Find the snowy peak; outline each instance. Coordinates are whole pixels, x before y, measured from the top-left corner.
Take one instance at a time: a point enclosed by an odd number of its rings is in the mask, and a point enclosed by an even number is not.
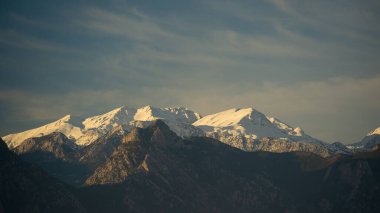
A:
[[[184,107],[177,107],[159,108],[148,105],[137,109],[124,106],[114,109],[106,113],[90,117],[85,119],[81,119],[71,115],[67,115],[56,121],[38,128],[19,133],[9,135],[4,137],[9,147],[16,147],[28,138],[39,137],[55,132],[59,132],[64,134],[78,145],[84,146],[92,143],[109,132],[128,132],[135,127],[145,128],[155,120],[162,120],[173,131],[180,137],[201,136],[206,136],[214,138],[235,147],[248,151],[253,151],[261,148],[257,142],[266,138],[270,140],[282,140],[284,143],[299,142],[311,143],[324,146],[322,142],[305,134],[301,128],[294,128],[287,124],[273,117],[269,117],[253,108],[234,108],[230,109],[203,117],[199,114],[191,110]]]
[[[298,136],[302,136],[304,135],[304,131],[299,127],[294,128],[285,123],[281,121],[276,118],[272,117],[267,117],[268,120],[278,128],[283,130],[284,131],[289,135]]]
[[[127,106],[124,106],[117,108],[107,113],[95,116],[88,118],[83,121],[83,125],[85,126],[85,129],[111,129],[116,126],[122,124],[127,123],[133,120],[133,117],[136,112],[136,110],[132,108],[128,108]]]
[[[208,115],[197,121],[192,125],[198,126],[207,125],[207,126],[220,127],[224,127],[236,125],[240,123],[245,119],[253,120],[257,122],[262,122],[265,117],[263,114],[257,111],[252,108],[238,109],[240,108],[233,108],[228,110],[217,113],[216,114]]]
[[[198,120],[202,117],[201,115],[187,108],[183,107],[170,107],[168,108],[163,108],[167,111],[175,115],[177,119],[178,120],[185,123],[193,123]]]
[[[55,132],[60,132],[64,134],[69,138],[76,139],[83,135],[83,133],[80,126],[76,126],[81,123],[79,118],[75,117],[71,115],[67,115],[51,123],[45,125],[37,128],[18,133],[8,135],[2,138],[7,142],[9,147],[13,148],[21,144],[25,140],[29,138],[35,137],[39,137]]]
[[[378,128],[373,130],[367,134],[367,136],[376,135],[380,135],[380,127],[378,127]]]
[[[137,110],[136,114],[134,116],[134,120],[143,121],[151,121],[159,119],[165,120],[173,122],[178,122],[187,123],[191,124],[197,120],[201,117],[199,114],[192,111],[186,108],[181,107],[165,108],[158,108],[148,105]]]
[[[134,116],[134,120],[145,121],[152,121],[157,119],[161,119],[164,117],[165,117],[163,110],[158,108],[153,107],[149,105],[146,106],[141,108],[139,108]]]
[[[282,122],[275,118],[267,116],[257,110],[250,108],[244,108],[242,109],[236,108],[231,109],[214,114],[206,116],[195,122],[193,125],[201,128],[209,135],[215,135],[216,132],[219,135],[227,135],[229,138],[240,137],[251,139],[261,139],[265,137],[270,137],[276,139],[287,139],[291,141],[314,142],[320,144],[321,142],[305,134],[301,128],[294,128]],[[229,140],[228,138],[223,140]]]
[[[352,144],[349,146],[347,146],[351,149],[356,150],[354,149],[362,150],[362,149],[366,150],[370,150],[374,148],[379,144],[380,144],[380,127],[377,128],[369,132],[360,142]]]
[[[137,110],[136,114],[134,116],[134,121],[129,124],[134,125],[140,126],[141,123],[144,126],[155,120],[159,119],[165,122],[170,128],[173,131],[180,137],[197,136],[204,136],[203,131],[193,126],[192,123],[198,120],[201,116],[197,113],[193,112],[193,111],[183,107],[159,108],[154,107],[150,106],[146,106]]]
[[[193,132],[198,132],[190,125],[200,118],[200,115],[186,108],[181,107],[165,108],[158,108],[150,106],[146,106],[138,109],[131,108],[126,106],[122,106],[109,112],[84,119],[79,118],[71,115],[67,115],[51,123],[37,128],[14,134],[7,135],[3,138],[11,148],[19,145],[28,138],[39,137],[55,132],[60,132],[64,134],[69,138],[75,140],[78,145],[88,145],[104,134],[118,126],[126,125],[126,129],[131,129],[136,126],[141,127],[145,127],[152,121],[159,119],[165,120],[176,133],[182,136],[191,134]]]

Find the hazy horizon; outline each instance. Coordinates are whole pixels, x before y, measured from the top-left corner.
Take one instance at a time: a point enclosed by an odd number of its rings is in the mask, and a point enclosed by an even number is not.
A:
[[[252,1],[172,1],[148,2],[114,0],[107,3],[69,0],[64,2],[24,1],[1,1],[0,6],[0,136],[33,128],[70,114],[87,116],[106,112],[123,105],[134,107],[149,105],[159,107],[184,106],[204,115],[236,107],[252,107],[267,115],[273,116],[294,127],[298,126],[311,136],[329,142],[340,141],[346,143],[358,142],[370,131],[380,126],[380,16],[380,2],[375,0],[359,1],[296,1],[274,0]]]

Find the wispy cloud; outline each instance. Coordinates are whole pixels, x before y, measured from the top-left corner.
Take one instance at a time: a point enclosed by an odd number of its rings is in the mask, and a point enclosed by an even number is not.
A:
[[[253,54],[280,57],[289,57],[293,56],[300,57],[306,57],[312,53],[298,45],[292,44],[282,40],[266,35],[250,35],[250,34],[232,30],[208,29],[206,31],[202,28],[197,29],[195,25],[192,29],[187,29],[194,32],[200,31],[201,35],[194,35],[190,36],[185,34],[179,30],[181,27],[191,25],[185,22],[177,21],[173,23],[168,23],[168,20],[163,20],[157,21],[158,18],[150,17],[135,9],[122,14],[118,14],[97,8],[93,8],[85,12],[86,16],[79,21],[80,25],[96,31],[101,35],[105,35],[109,34],[121,37],[126,40],[130,39],[140,41],[140,45],[144,44],[149,47],[174,52],[173,56],[178,56],[177,52],[182,52],[188,55],[193,53],[197,55],[200,53],[204,53],[208,55],[215,55],[219,56],[228,55],[248,56]]]
[[[89,9],[85,9],[84,14],[86,15],[83,20],[79,20],[78,23],[83,27],[103,32],[103,34],[111,34],[122,37],[144,42],[144,41],[148,41],[152,42],[154,40],[164,38],[171,38],[175,36],[169,32],[170,31],[165,30],[148,17],[135,9],[130,10],[126,10],[124,14],[118,14],[114,12],[105,10],[98,8],[93,8]]]
[[[310,28],[318,32],[335,37],[335,40],[339,42],[339,38],[349,39],[355,41],[378,45],[380,44],[379,40],[377,38],[380,34],[380,29],[377,24],[380,18],[375,9],[380,5],[374,1],[364,1],[360,2],[354,1],[349,1],[340,3],[336,2],[332,2],[327,4],[323,2],[313,1],[297,1],[275,0],[266,0],[271,3],[278,9],[293,19],[291,24],[300,25],[306,28]],[[373,34],[368,34],[368,31],[372,31]]]
[[[234,107],[248,107],[252,106],[265,113],[279,118],[290,123],[292,125],[301,126],[308,132],[314,136],[330,142],[338,140],[343,142],[350,143],[360,140],[367,132],[377,126],[380,116],[376,112],[380,107],[380,96],[378,92],[380,89],[380,76],[365,78],[360,79],[347,77],[339,78],[332,78],[327,80],[321,81],[300,82],[289,85],[279,85],[269,81],[258,87],[254,85],[247,86],[243,89],[240,85],[230,86],[223,89],[211,90],[194,89],[189,91],[167,90],[162,93],[157,93],[150,91],[157,95],[161,95],[165,94],[174,97],[183,97],[176,101],[183,105],[190,106],[201,111],[203,113],[210,113]]]
[[[0,44],[1,44],[18,48],[25,49],[31,49],[43,51],[47,51],[62,52],[74,54],[78,53],[78,49],[71,48],[66,45],[61,44],[49,41],[30,35],[26,35],[22,33],[12,30],[0,30]]]
[[[300,1],[273,0],[261,1],[220,1],[208,0],[201,2],[192,2],[174,4],[170,7],[132,2],[84,5],[69,1],[60,7],[53,6],[47,3],[50,15],[37,11],[24,14],[25,10],[12,9],[2,16],[4,25],[0,27],[0,66],[0,118],[15,121],[19,119],[36,120],[51,120],[68,113],[81,114],[91,111],[102,112],[125,103],[137,106],[148,104],[160,106],[181,105],[192,107],[204,114],[237,106],[253,106],[266,113],[275,115],[292,124],[302,126],[311,134],[326,140],[336,139],[353,142],[380,120],[376,115],[378,107],[378,83],[380,45],[378,39],[380,30],[378,26],[379,16],[375,11],[380,7],[375,1],[360,3],[349,1],[345,3],[334,2]],[[325,125],[322,118],[334,120]],[[365,120],[360,113],[365,112]],[[334,136],[331,132],[340,133]]]
[[[103,112],[110,110],[115,107],[127,104],[132,107],[139,107],[147,104],[151,104],[162,107],[183,105],[192,108],[203,114],[212,113],[234,107],[253,107],[265,113],[279,118],[288,122],[292,125],[304,127],[306,131],[314,136],[330,142],[337,140],[344,142],[352,142],[357,141],[376,125],[380,117],[372,113],[380,108],[380,97],[378,93],[380,89],[380,76],[373,78],[356,79],[352,78],[334,78],[324,81],[301,82],[290,85],[277,85],[267,81],[260,88],[253,85],[248,86],[243,89],[237,85],[214,89],[195,88],[190,89],[178,87],[149,88],[141,88],[141,91],[133,93],[118,90],[82,91],[69,93],[58,96],[54,95],[39,95],[22,91],[7,91],[0,93],[0,101],[9,105],[8,116],[12,115],[13,119],[27,120],[55,120],[67,114],[86,115]]]

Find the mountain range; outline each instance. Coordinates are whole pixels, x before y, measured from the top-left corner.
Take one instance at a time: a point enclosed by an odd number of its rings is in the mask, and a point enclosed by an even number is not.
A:
[[[350,149],[363,150],[367,150],[372,149],[378,144],[380,144],[380,127],[378,127],[378,128],[371,131],[363,138],[360,142],[352,144],[348,146]]]
[[[68,115],[53,122],[37,128],[5,136],[0,142],[0,212],[233,212],[376,212],[380,212],[380,151],[379,128],[368,133],[360,142],[346,146],[338,142],[330,144],[317,139],[307,134],[299,127],[293,127],[273,117],[268,116],[252,108],[235,108],[204,116],[184,107],[162,108],[147,106],[137,109],[124,106],[103,114],[84,118]]]
[[[349,154],[357,150],[361,149],[371,150],[374,146],[380,142],[378,135],[379,131],[374,131],[366,136],[361,142],[347,146],[338,142],[330,144],[317,139],[307,134],[299,127],[293,127],[283,122],[278,119],[264,114],[253,108],[235,108],[209,115],[203,116],[187,108],[182,107],[160,108],[149,106],[142,107],[138,109],[123,106],[106,113],[86,118],[82,118],[70,115],[67,115],[58,120],[40,127],[22,132],[4,136],[3,139],[11,149],[19,146],[28,139],[44,136],[54,132],[59,132],[65,135],[70,141],[79,146],[88,146],[114,129],[121,128],[128,132],[135,127],[146,127],[154,121],[158,119],[162,120],[179,136],[183,138],[198,136],[207,136],[221,141],[229,145],[245,151],[260,151],[280,152],[301,151],[312,152],[321,156],[326,157],[338,153],[344,153]]]
[[[259,151],[247,152],[209,137],[179,137],[163,120],[155,120],[145,127],[115,126],[87,146],[80,146],[63,133],[55,132],[39,137],[30,138],[11,150],[0,139],[0,211],[7,212],[378,212],[380,208],[380,146],[375,146],[372,151],[356,152],[349,155],[338,153],[325,158],[310,152],[295,152],[275,153]]]

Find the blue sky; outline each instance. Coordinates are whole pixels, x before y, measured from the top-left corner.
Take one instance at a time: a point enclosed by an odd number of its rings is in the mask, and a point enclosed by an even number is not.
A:
[[[6,1],[2,0],[0,4],[0,125],[2,135],[31,128],[59,118],[67,114],[88,115],[105,112],[121,105],[137,107],[149,104],[160,107],[173,106],[186,106],[203,114],[212,113],[233,107],[253,107],[264,113],[274,116],[294,126],[300,126],[310,135],[329,142],[338,141],[349,143],[358,141],[370,130],[380,126],[380,15],[380,2],[376,0],[353,1],[292,1],[278,0],[248,1],[117,1]]]

